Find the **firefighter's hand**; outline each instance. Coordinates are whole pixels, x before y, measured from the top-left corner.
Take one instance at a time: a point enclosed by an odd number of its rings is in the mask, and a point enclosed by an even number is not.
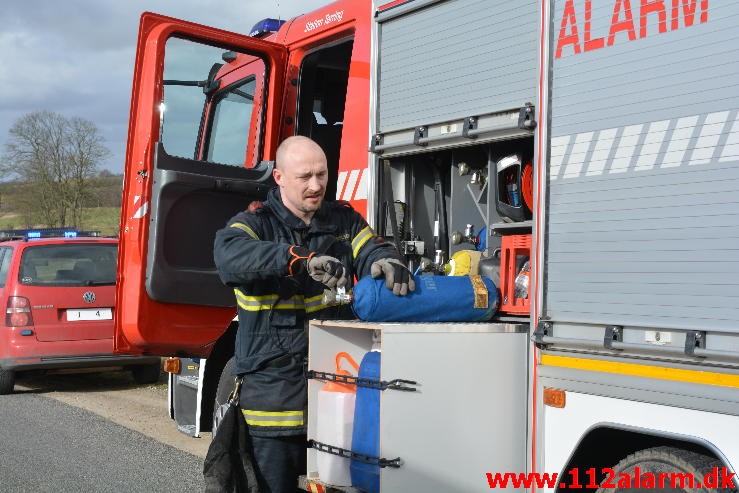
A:
[[[414,291],[415,287],[415,282],[408,269],[400,260],[390,258],[376,261],[372,264],[370,273],[373,278],[378,278],[384,275],[386,282],[386,287],[391,290],[396,295],[404,296],[410,291]]]
[[[320,282],[329,288],[340,287],[346,287],[348,283],[348,273],[346,267],[337,259],[333,257],[325,255],[314,255],[307,261],[307,268],[309,276],[315,280]]]
[[[348,271],[340,261],[333,257],[325,255],[318,255],[304,247],[294,245],[288,250],[289,255],[288,274],[291,276],[301,276],[307,271],[308,275],[315,280],[322,283],[329,288],[344,287],[348,284]]]

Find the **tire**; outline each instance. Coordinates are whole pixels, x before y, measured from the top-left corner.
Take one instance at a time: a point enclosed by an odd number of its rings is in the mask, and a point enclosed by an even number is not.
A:
[[[231,357],[225,365],[219,378],[213,409],[212,431],[216,429],[216,424],[217,414],[221,405],[227,403],[229,397],[234,388],[234,382],[236,362],[235,357]]]
[[[234,386],[235,369],[236,365],[235,357],[231,357],[227,362],[222,371],[219,380],[216,393],[215,402],[216,407],[227,402],[228,398],[233,390]]]
[[[716,458],[694,452],[672,447],[663,446],[642,450],[631,454],[616,464],[601,482],[597,493],[629,492],[634,491],[689,492],[713,492],[728,493],[737,491],[730,488],[721,488],[721,481],[724,464]],[[680,487],[680,481],[676,475],[691,476],[702,486],[691,488],[687,479]],[[705,475],[710,473],[709,478],[717,474],[717,487],[703,485]],[[666,474],[662,486],[659,481],[659,473]],[[640,488],[636,488],[634,481],[637,476],[640,482]],[[655,482],[652,486],[648,482],[650,477],[655,478]],[[672,476],[676,478],[675,485],[671,481]],[[631,485],[626,484],[628,476]],[[619,478],[623,478],[623,483],[619,483]],[[605,484],[607,480],[612,484]],[[634,468],[638,468],[638,474]]]
[[[158,362],[154,364],[135,366],[131,368],[132,377],[137,384],[152,384],[158,382],[161,374],[161,363]]]
[[[14,386],[15,380],[15,372],[11,370],[0,369],[0,395],[5,395],[13,393]]]

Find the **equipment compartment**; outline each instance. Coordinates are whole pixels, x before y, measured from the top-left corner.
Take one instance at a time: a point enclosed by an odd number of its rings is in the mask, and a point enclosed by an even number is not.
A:
[[[530,165],[534,150],[533,137],[522,137],[415,154],[383,156],[378,160],[377,183],[379,189],[376,222],[379,234],[391,239],[406,257],[411,271],[417,274],[454,275],[480,274],[491,278],[497,287],[512,286],[522,266],[513,259],[513,267],[500,264],[505,235],[529,234],[528,251],[524,252],[519,244],[516,248],[516,256],[530,257],[531,210],[533,205]],[[512,287],[509,299],[500,310],[510,315],[528,315],[528,299],[514,302]]]
[[[401,460],[400,467],[380,468],[380,489],[385,492],[418,491],[472,492],[489,490],[485,472],[525,470],[526,413],[527,324],[486,323],[468,324],[403,324],[336,321],[312,321],[309,328],[309,368],[314,371],[335,372],[335,355],[345,350],[358,362],[374,345],[381,350],[381,380],[407,379],[416,382],[415,391],[383,390],[380,400],[380,457]],[[309,380],[308,439],[314,438],[317,412],[316,406],[318,393],[325,382]],[[316,449],[308,449],[308,481],[317,477]],[[475,426],[462,426],[473,422]]]

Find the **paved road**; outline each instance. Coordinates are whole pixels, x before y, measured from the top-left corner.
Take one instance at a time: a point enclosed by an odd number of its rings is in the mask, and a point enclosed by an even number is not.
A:
[[[92,371],[84,373],[44,374],[20,375],[14,390],[18,393],[31,393],[54,399],[75,407],[88,410],[108,420],[143,434],[160,442],[201,458],[205,458],[210,442],[210,433],[203,433],[203,437],[194,439],[178,431],[174,422],[168,415],[166,376],[162,375],[159,383],[151,385],[136,385],[128,372],[107,371],[103,372]]]
[[[32,392],[0,396],[0,486],[3,492],[184,492],[203,491],[202,459],[159,442],[140,433],[109,421],[99,415]]]

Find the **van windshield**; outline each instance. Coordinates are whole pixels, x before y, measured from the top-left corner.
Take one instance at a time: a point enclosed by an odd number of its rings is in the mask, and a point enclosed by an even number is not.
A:
[[[19,279],[21,284],[42,286],[75,286],[114,285],[116,280],[117,245],[110,243],[100,244],[67,244],[30,246],[24,249],[20,266]]]

